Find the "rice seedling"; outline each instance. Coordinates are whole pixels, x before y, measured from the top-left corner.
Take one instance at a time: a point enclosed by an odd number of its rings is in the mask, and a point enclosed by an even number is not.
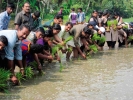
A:
[[[100,39],[100,36],[96,33],[94,33],[92,37],[92,41],[96,41]]]
[[[70,48],[67,48],[68,53],[69,52],[72,52],[72,48],[68,47]]]
[[[129,36],[127,40],[129,42],[133,40],[133,36]]]
[[[0,90],[2,90],[6,92],[8,88],[7,81],[10,77],[11,74],[10,71],[8,71],[4,69],[0,68]]]
[[[69,36],[68,38],[67,36],[67,40],[66,38],[64,42],[66,45],[67,42],[73,39],[73,36]]]
[[[61,59],[60,64],[60,70],[59,70],[61,73],[64,67],[64,65],[62,63],[62,57],[63,57],[61,49],[60,51],[59,49],[58,54]]]
[[[98,50],[96,46],[97,45],[90,45],[90,49],[95,53],[99,51]]]
[[[17,75],[16,76],[20,85],[21,85],[21,81],[24,80],[26,80],[23,75],[19,72],[15,74]]]
[[[106,38],[104,37],[100,37],[99,42],[98,40],[98,45],[103,44],[106,40]]]
[[[29,66],[28,65],[25,69],[25,75],[27,79],[29,79],[33,78],[34,73],[31,67]]]

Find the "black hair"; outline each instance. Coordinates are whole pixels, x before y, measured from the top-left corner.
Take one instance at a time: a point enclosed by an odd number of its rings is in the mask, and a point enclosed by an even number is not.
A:
[[[78,8],[78,9],[82,11],[82,8]]]
[[[97,10],[93,10],[93,12],[91,13],[97,12],[98,14],[98,11]]]
[[[31,31],[31,27],[28,25],[23,24],[18,28],[21,30],[25,27],[26,28],[30,31]]]
[[[114,14],[112,15],[116,16],[120,16],[119,12],[114,12]]]
[[[40,11],[35,11],[33,14],[38,18],[39,16],[40,18]]]
[[[103,12],[102,11],[98,11],[98,15],[100,19],[101,18],[103,14]]]
[[[70,9],[73,11],[75,11],[75,8]]]
[[[108,11],[104,11],[103,14],[104,17],[106,15],[110,13]]]
[[[61,19],[59,18],[63,19],[63,16],[59,14],[58,14],[53,18],[56,19]]]
[[[12,7],[10,8],[15,9],[15,5],[13,3],[9,3],[8,2],[7,7]]]
[[[31,44],[30,47],[30,51],[28,52],[33,53],[39,53],[43,52],[43,45],[37,44]]]
[[[40,28],[37,28],[36,32],[41,32],[44,36],[45,32],[45,31],[43,27],[38,27]]]
[[[29,2],[25,2],[22,7],[24,7],[25,4],[29,4],[30,6],[30,3]]]
[[[56,30],[61,30],[61,26],[58,24],[54,24],[52,28]]]
[[[92,34],[92,30],[91,29],[90,30],[87,26],[83,28],[83,32],[86,34]]]
[[[73,27],[73,24],[70,22],[68,22],[64,25],[66,26],[71,25],[69,26]]]
[[[52,30],[46,30],[45,33],[44,37],[42,38],[47,37],[53,37],[54,36]]]
[[[8,39],[3,35],[0,36],[0,40],[6,47],[8,44]]]
[[[60,7],[60,9],[63,8],[65,7]]]

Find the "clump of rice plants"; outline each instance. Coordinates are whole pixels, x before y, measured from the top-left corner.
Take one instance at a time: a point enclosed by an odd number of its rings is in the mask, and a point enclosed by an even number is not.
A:
[[[96,46],[97,45],[91,45],[89,46],[91,50],[95,53],[99,51],[98,50]]]
[[[129,42],[133,40],[133,36],[129,36],[127,40]]]
[[[94,33],[92,37],[92,41],[96,41],[100,39],[100,36],[96,33]]]
[[[2,90],[6,92],[8,88],[7,80],[9,79],[11,74],[9,70],[8,71],[4,69],[0,68],[0,90]]]
[[[20,85],[21,85],[21,81],[24,80],[26,80],[23,75],[19,72],[15,74],[17,75],[16,76]]]
[[[28,65],[25,69],[25,75],[27,79],[29,79],[33,78],[34,73],[31,67],[29,66]]]
[[[69,41],[73,39],[73,36],[70,36],[66,38],[64,42],[65,44]]]
[[[99,41],[98,42],[99,45],[102,44],[106,41],[106,38],[104,37],[100,37]]]

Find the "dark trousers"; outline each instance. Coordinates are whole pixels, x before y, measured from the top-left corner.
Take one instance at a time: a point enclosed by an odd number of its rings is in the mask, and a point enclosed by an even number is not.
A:
[[[112,48],[114,48],[116,43],[116,41],[107,41],[107,45]]]

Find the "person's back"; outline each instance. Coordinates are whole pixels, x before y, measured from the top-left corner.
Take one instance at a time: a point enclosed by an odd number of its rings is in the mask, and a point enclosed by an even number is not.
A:
[[[70,10],[72,11],[69,16],[70,23],[71,22],[74,26],[77,22],[77,13],[75,13],[75,9],[73,8]]]

